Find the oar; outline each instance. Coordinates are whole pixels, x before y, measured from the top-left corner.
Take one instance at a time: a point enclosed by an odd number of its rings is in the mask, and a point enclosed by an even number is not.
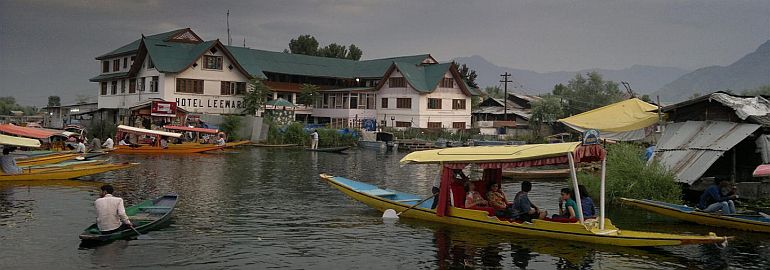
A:
[[[151,239],[151,237],[145,234],[143,234],[141,233],[132,226],[129,227],[138,234],[137,239],[140,240],[147,240]]]
[[[410,207],[394,215],[393,214],[395,211],[392,209],[387,209],[383,214],[383,218],[399,218],[399,216],[405,212],[414,208],[431,198],[435,197],[438,194],[436,193],[424,199],[423,199]]]

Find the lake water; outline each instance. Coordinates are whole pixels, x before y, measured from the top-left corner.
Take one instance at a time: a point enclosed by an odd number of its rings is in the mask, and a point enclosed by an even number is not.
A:
[[[648,248],[624,248],[568,242],[551,239],[497,234],[469,228],[454,227],[404,218],[394,223],[384,223],[379,212],[349,198],[320,180],[318,174],[324,172],[407,192],[428,195],[436,174],[435,166],[413,165],[402,166],[397,162],[405,154],[371,150],[349,150],[348,154],[316,153],[287,149],[245,148],[236,153],[169,156],[112,156],[112,160],[142,162],[139,167],[75,181],[39,181],[15,183],[0,183],[0,269],[125,269],[129,268],[158,269],[418,269],[483,268],[570,269],[575,268],[630,269],[770,269],[770,235],[707,227],[681,222],[632,209],[610,208],[608,215],[617,226],[624,229],[703,234],[713,231],[721,235],[733,235],[737,238],[724,249],[713,245]],[[131,204],[170,192],[179,193],[180,199],[169,227],[148,233],[152,240],[117,241],[93,248],[80,248],[79,233],[94,221],[93,201],[98,197],[98,188],[103,182],[116,186],[116,194]],[[535,203],[553,212],[557,205],[558,190],[567,184],[559,182],[536,182],[530,196]],[[510,198],[519,188],[519,182],[505,182],[503,187]]]

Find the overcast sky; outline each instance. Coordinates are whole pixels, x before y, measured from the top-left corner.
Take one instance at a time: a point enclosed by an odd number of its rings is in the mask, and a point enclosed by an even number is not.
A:
[[[568,1],[534,0],[529,1],[501,0],[492,1],[350,0],[203,1],[57,0],[0,0],[0,96],[15,96],[21,104],[45,105],[48,95],[61,94],[65,103],[73,102],[76,94],[96,95],[98,86],[87,79],[98,74],[100,67],[95,57],[146,35],[189,27],[206,40],[219,39],[226,43],[226,9],[231,11],[230,22],[234,45],[242,45],[245,37],[247,47],[279,51],[285,48],[290,39],[302,34],[315,35],[322,45],[334,42],[345,44],[354,43],[363,49],[365,59],[424,53],[430,53],[441,61],[463,56],[480,55],[498,65],[537,71],[569,71],[590,68],[620,69],[635,64],[678,67],[690,69],[712,65],[727,65],[755,49],[770,38],[770,1],[647,0]]]

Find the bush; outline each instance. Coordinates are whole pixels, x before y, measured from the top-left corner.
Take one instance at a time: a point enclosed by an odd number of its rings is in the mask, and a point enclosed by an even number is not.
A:
[[[637,199],[649,199],[673,203],[681,203],[682,187],[675,181],[674,174],[670,172],[658,162],[651,162],[648,167],[643,159],[643,150],[640,146],[628,143],[620,143],[607,147],[606,192],[607,199],[611,202],[615,198],[623,197]],[[578,174],[579,183],[585,185],[591,195],[598,199],[600,187],[600,170],[591,174],[583,172]]]
[[[241,127],[241,123],[242,119],[240,116],[232,115],[225,116],[222,124],[221,125],[221,129],[228,137],[229,141],[235,141],[239,140],[237,132]]]

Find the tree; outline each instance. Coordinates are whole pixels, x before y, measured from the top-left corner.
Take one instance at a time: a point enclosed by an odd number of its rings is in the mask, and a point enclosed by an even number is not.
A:
[[[474,88],[478,88],[478,84],[476,82],[477,75],[475,70],[470,69],[466,64],[462,64],[458,69],[459,72],[464,81],[469,87]]]
[[[15,97],[0,97],[0,115],[7,115],[11,114],[11,111],[22,111],[26,115],[32,115],[38,113],[38,108],[31,106],[22,106],[16,103]]]
[[[766,96],[770,95],[770,85],[764,85],[755,89],[749,90],[747,90],[743,92],[743,95],[756,96],[762,95]]]
[[[61,106],[61,98],[58,96],[49,96],[48,99],[48,107],[52,107]]]
[[[315,85],[309,84],[303,84],[300,88],[300,93],[298,99],[298,103],[308,105],[312,105],[314,104],[316,100],[320,95],[318,91],[319,87]]]
[[[551,124],[564,117],[566,111],[561,98],[554,95],[546,95],[541,98],[543,99],[532,102],[532,106],[531,117],[529,121],[530,128],[538,134],[542,125],[543,124]]]
[[[335,58],[346,59],[348,54],[347,48],[345,46],[334,43],[332,43],[318,50],[318,56],[320,56],[330,58]]]
[[[252,79],[249,83],[249,90],[246,94],[243,99],[244,105],[244,113],[250,115],[254,115],[266,104],[268,97],[272,95],[272,90],[267,86],[259,79]]]
[[[78,94],[77,96],[76,94],[76,103],[79,104],[83,104],[88,103],[95,97],[88,95],[82,95]]]
[[[640,100],[645,101],[643,102],[651,103],[653,102],[648,94],[645,94],[641,96]]]
[[[565,101],[566,109],[568,115],[572,115],[580,113],[620,101],[624,98],[622,93],[619,89],[618,84],[612,81],[604,81],[599,73],[595,72],[586,73],[586,77],[580,74],[576,74],[575,78],[569,81],[566,86],[559,84],[554,87],[553,94],[561,98]]]
[[[504,90],[501,87],[497,86],[489,86],[484,89],[484,91],[487,96],[494,98],[503,98],[504,94]]]
[[[289,45],[289,51],[293,54],[297,54],[310,55],[314,56],[318,55],[318,48],[319,44],[315,37],[305,34],[307,35],[301,35],[296,39],[291,39]]]
[[[362,50],[354,44],[350,44],[348,48],[348,53],[346,58],[352,60],[360,60],[363,54]]]

